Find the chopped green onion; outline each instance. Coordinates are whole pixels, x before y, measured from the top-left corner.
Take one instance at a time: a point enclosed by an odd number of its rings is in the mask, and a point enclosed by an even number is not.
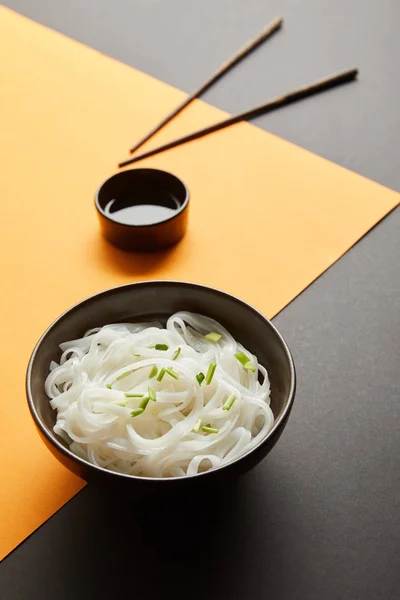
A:
[[[179,379],[179,376],[172,368],[168,367],[163,367],[160,371],[158,376],[157,379],[158,381],[162,381],[163,378],[166,373],[172,377],[177,380]]]
[[[128,392],[123,395],[127,398],[141,398],[145,395],[144,394],[134,393],[130,393]]]
[[[251,370],[249,371],[255,372],[256,370],[255,366],[254,366],[250,361],[244,365],[244,368],[247,370]]]
[[[154,365],[153,365],[150,372],[149,377],[150,379],[156,376],[158,372],[158,368]]]
[[[203,419],[199,418],[196,423],[192,431],[196,433],[198,433],[199,432],[202,420]]]
[[[219,429],[213,428],[209,426],[202,426],[201,428],[203,432],[213,434],[217,434],[219,433]]]
[[[107,384],[106,387],[106,388],[111,389],[112,389],[112,388],[111,384]]]
[[[200,373],[196,375],[196,379],[198,382],[200,386],[205,378],[204,374],[201,371]]]
[[[213,343],[217,343],[222,339],[222,335],[218,333],[214,332],[211,332],[204,336],[207,340]]]
[[[212,362],[211,362],[209,366],[205,377],[206,385],[210,385],[211,382],[213,378],[216,368],[216,363]]]
[[[196,375],[196,379],[198,382],[200,386],[205,378],[204,374],[201,371],[200,373]]]
[[[149,402],[150,401],[150,397],[147,396],[142,399],[139,405],[139,408],[144,410]]]
[[[254,366],[251,362],[249,357],[244,353],[240,351],[234,355],[238,361],[242,364],[245,369],[254,372],[256,370]]]
[[[148,395],[150,400],[155,401],[156,401],[156,392],[154,388],[150,386],[148,386]]]
[[[166,370],[165,368],[162,368],[159,373],[157,379],[158,381],[162,381],[163,378],[165,374]]]
[[[172,377],[177,380],[179,379],[179,376],[172,368],[168,367],[166,369],[165,367],[165,372]]]
[[[111,401],[111,404],[123,407],[126,407],[128,403],[128,400],[114,400],[116,401]]]
[[[132,375],[133,370],[129,370],[131,371],[128,371],[122,374],[116,378],[118,381],[130,375],[131,373]]]
[[[222,408],[222,409],[227,411],[231,409],[232,406],[236,399],[236,396],[232,394],[233,395],[230,395],[224,404]]]
[[[140,354],[137,354],[133,353],[133,356],[138,357],[140,357]]]
[[[132,417],[135,417],[140,415],[144,412],[144,408],[139,408],[132,410],[131,413],[130,413]]]
[[[244,353],[240,351],[234,355],[237,360],[244,366],[246,363],[250,362],[250,358]]]
[[[181,347],[178,347],[175,351],[173,355],[172,360],[176,360],[178,358],[181,351]]]
[[[163,351],[167,351],[169,348],[169,346],[165,344],[157,344],[153,347],[157,350]]]

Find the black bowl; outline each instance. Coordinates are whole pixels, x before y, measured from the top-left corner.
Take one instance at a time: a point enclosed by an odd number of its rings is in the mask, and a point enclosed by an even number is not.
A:
[[[129,251],[149,252],[156,251],[169,247],[177,243],[185,234],[188,220],[189,198],[189,192],[185,184],[177,177],[171,173],[157,169],[142,168],[122,171],[107,179],[98,189],[95,196],[95,203],[103,236],[116,247]]]
[[[121,286],[97,294],[72,307],[51,324],[39,340],[31,356],[27,371],[26,387],[29,409],[42,438],[50,450],[66,467],[86,480],[128,486],[139,492],[171,488],[175,491],[181,486],[196,485],[208,483],[225,482],[249,470],[268,454],[279,438],[287,422],[295,397],[295,370],[293,360],[287,345],[273,324],[254,308],[233,296],[215,289],[191,283],[167,281],[150,281]],[[274,427],[259,444],[246,454],[226,465],[200,474],[179,478],[155,479],[118,474],[95,466],[77,457],[53,431],[56,413],[51,407],[44,390],[44,383],[49,371],[50,362],[60,357],[59,343],[81,337],[86,330],[114,322],[120,322],[157,319],[163,321],[174,312],[184,310],[200,313],[214,318],[227,328],[235,338],[251,351],[268,370],[271,383],[271,406],[275,419]]]

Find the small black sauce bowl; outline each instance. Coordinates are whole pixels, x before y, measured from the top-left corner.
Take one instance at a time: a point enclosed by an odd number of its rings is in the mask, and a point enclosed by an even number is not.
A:
[[[118,248],[129,251],[149,252],[163,249],[175,244],[184,236],[187,226],[189,202],[189,192],[185,184],[176,176],[168,172],[156,169],[143,168],[122,171],[109,178],[101,184],[95,195],[95,203],[103,236],[111,243]],[[106,212],[106,208],[113,201],[118,202],[121,209],[125,208],[144,205],[157,207],[170,208],[174,210],[173,215],[167,218],[144,224],[134,224],[122,223],[113,218],[113,212]]]
[[[213,288],[187,282],[167,281],[149,281],[130,284],[100,292],[72,307],[54,321],[38,341],[29,362],[26,381],[26,389],[29,408],[39,434],[54,456],[69,469],[89,482],[131,491],[136,495],[169,491],[173,495],[179,491],[211,485],[225,485],[254,467],[271,451],[285,428],[294,401],[296,384],[295,368],[291,354],[284,340],[274,325],[258,311],[238,298]],[[185,477],[157,478],[139,477],[113,472],[94,465],[80,458],[71,451],[65,442],[54,433],[53,429],[56,419],[56,412],[52,409],[44,387],[51,360],[58,361],[61,355],[59,344],[65,341],[81,337],[87,329],[117,322],[133,322],[157,320],[164,323],[170,315],[179,310],[186,310],[200,313],[215,319],[227,328],[233,336],[258,357],[260,363],[267,368],[271,384],[271,406],[275,419],[274,427],[256,446],[231,462],[206,472]]]

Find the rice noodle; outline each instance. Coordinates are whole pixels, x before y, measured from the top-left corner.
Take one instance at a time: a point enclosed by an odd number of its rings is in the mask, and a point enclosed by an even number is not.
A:
[[[202,315],[186,312],[178,312],[169,318],[165,328],[159,323],[124,323],[108,325],[87,331],[82,338],[59,344],[62,352],[59,364],[51,361],[45,387],[52,408],[58,411],[54,432],[68,444],[72,452],[93,464],[115,472],[148,477],[178,477],[200,473],[228,463],[249,451],[271,430],[275,419],[269,405],[270,388],[267,370],[216,321]],[[211,362],[217,364],[211,381],[196,379],[199,374],[207,374]],[[150,393],[155,393],[156,400],[143,401]],[[206,336],[211,332],[218,334],[212,342]],[[246,355],[242,361],[235,356],[238,352]],[[229,398],[234,399],[229,409],[226,404]],[[161,379],[161,369],[168,369]]]

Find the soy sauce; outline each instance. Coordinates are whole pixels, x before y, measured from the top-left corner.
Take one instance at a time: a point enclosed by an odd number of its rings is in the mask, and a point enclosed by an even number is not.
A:
[[[180,206],[178,200],[171,195],[166,196],[158,199],[158,203],[149,203],[144,200],[143,203],[134,198],[129,202],[125,197],[123,201],[116,199],[110,200],[107,204],[104,211],[106,215],[116,222],[123,224],[139,226],[142,225],[149,225],[167,220],[175,215]]]

